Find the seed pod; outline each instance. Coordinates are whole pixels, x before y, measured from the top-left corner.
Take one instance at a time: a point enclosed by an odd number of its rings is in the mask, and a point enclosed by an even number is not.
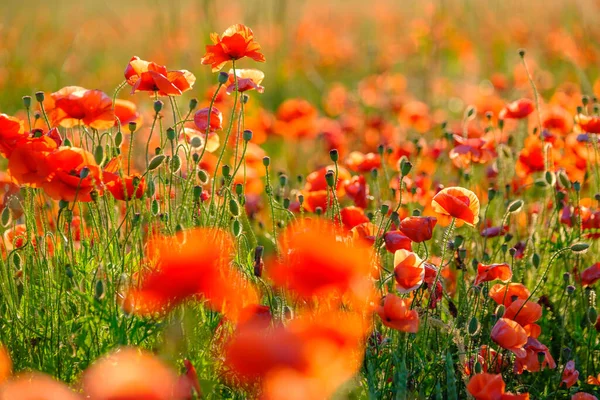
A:
[[[333,162],[337,162],[339,158],[339,154],[337,149],[333,149],[329,151],[330,157]]]
[[[218,75],[218,83],[223,84],[224,84],[228,81],[229,77],[229,74],[223,71],[220,71]]]
[[[148,167],[148,171],[151,171],[156,169],[162,164],[166,157],[164,156],[166,155],[159,154],[161,155],[157,155],[150,160]]]
[[[285,209],[289,209],[290,205],[290,199],[286,197],[286,198],[283,199],[283,206]]]
[[[25,109],[29,109],[31,107],[31,103],[32,99],[31,96],[23,96],[22,98]]]
[[[235,186],[235,191],[238,196],[241,196],[243,193],[243,185],[241,183],[237,183]]]
[[[155,113],[159,114],[165,104],[162,101],[158,100],[156,100],[153,105]]]
[[[332,188],[335,184],[335,181],[334,172],[330,170],[326,172],[325,177],[326,182],[328,186]]]
[[[131,134],[137,129],[137,123],[134,121],[128,123],[128,128]]]
[[[243,140],[247,142],[248,142],[252,139],[253,135],[253,132],[250,130],[244,130],[243,135]]]
[[[42,103],[45,99],[45,95],[43,91],[39,91],[35,93],[35,97],[38,102]]]
[[[270,158],[267,156],[265,156],[262,161],[263,161],[263,165],[266,167],[268,167],[270,164]]]
[[[166,131],[167,138],[171,141],[174,141],[176,136],[176,133],[174,129],[175,128],[169,127]]]
[[[195,148],[199,148],[202,146],[203,142],[203,140],[198,136],[193,136],[190,141],[190,143],[191,147]]]

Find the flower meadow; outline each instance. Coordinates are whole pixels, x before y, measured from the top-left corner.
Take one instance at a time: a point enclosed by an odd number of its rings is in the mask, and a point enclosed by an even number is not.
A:
[[[35,39],[53,21],[45,11],[24,35],[21,49],[7,41],[0,58],[10,60],[0,70],[0,222],[0,400],[383,399],[598,399],[600,395],[600,319],[595,289],[600,278],[600,88],[597,4],[551,0],[531,3],[516,13],[510,7],[484,13],[481,2],[423,2],[421,8],[384,1],[331,3],[340,18],[328,16],[319,2],[261,2],[272,24],[264,24],[250,11],[255,4],[235,2],[217,18],[221,3],[206,0],[196,5],[182,1],[173,25],[150,24],[152,9],[128,9],[152,44],[152,52],[112,14],[105,36],[132,42],[147,53],[104,52],[91,17],[74,39],[73,49],[90,40],[98,45],[81,50],[94,62],[72,57],[61,61],[63,73],[39,73],[52,58]],[[54,27],[56,49],[70,33],[71,26]],[[475,27],[459,22],[464,11],[479,14]],[[0,24],[0,38],[13,38],[20,30]],[[200,27],[181,28],[198,16],[212,21]],[[28,52],[37,53],[38,62],[21,64]],[[358,33],[377,39],[365,45]],[[531,24],[532,15],[545,22]]]

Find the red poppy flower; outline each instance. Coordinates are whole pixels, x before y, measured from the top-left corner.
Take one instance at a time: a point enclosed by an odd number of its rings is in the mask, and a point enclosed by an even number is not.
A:
[[[45,374],[34,372],[36,373],[26,373],[19,375],[3,384],[0,393],[1,400],[18,399],[70,400],[81,400],[81,397],[74,392],[66,385]]]
[[[546,367],[551,369],[556,368],[556,364],[547,347],[534,338],[530,337],[524,347],[526,355],[522,357],[517,355],[514,368],[517,374],[521,374],[525,370],[532,372],[536,372],[542,370]],[[542,362],[540,362],[539,358],[541,354],[544,354],[544,358]]]
[[[9,157],[17,142],[21,139],[25,138],[24,127],[24,122],[18,118],[9,116],[5,114],[0,114],[0,153],[5,157]]]
[[[133,348],[124,348],[113,352],[98,360],[85,371],[82,382],[82,386],[87,398],[102,400],[117,399],[148,399],[165,400],[169,399],[182,400],[189,398],[189,393],[182,393],[179,389],[179,380],[176,374],[153,355]]]
[[[147,256],[150,262],[154,262],[155,268],[144,274],[140,286],[131,290],[125,301],[125,309],[138,314],[153,314],[168,310],[189,298],[201,296],[212,309],[223,312],[233,320],[237,320],[240,312],[246,304],[254,304],[258,301],[256,292],[230,264],[233,243],[230,236],[223,231],[205,228],[200,228],[184,232],[176,237],[162,237],[154,240],[150,243]]]
[[[527,330],[527,326],[535,323],[542,317],[542,307],[537,303],[520,299],[517,299],[510,304],[506,309],[503,317],[517,322]]]
[[[397,250],[404,249],[412,252],[412,241],[408,237],[403,235],[401,231],[397,230],[392,230],[394,231],[389,231],[384,234],[384,239],[386,250],[394,254]]]
[[[575,116],[575,121],[584,132],[591,133],[600,133],[600,116],[590,116],[582,114],[578,114],[580,115]]]
[[[496,157],[496,153],[493,149],[492,145],[479,138],[465,138],[459,135],[454,135],[454,139],[456,143],[455,147],[450,151],[449,155],[454,165],[458,168],[467,168],[472,163],[484,164],[490,161]]]
[[[388,327],[402,332],[417,333],[419,326],[419,317],[417,311],[413,309],[410,309],[410,302],[393,294],[387,294],[383,300],[383,305],[378,306],[376,309],[377,314],[379,315],[383,324]]]
[[[316,207],[320,207],[325,211],[333,202],[333,196],[328,191],[332,190],[329,187],[325,176],[328,171],[335,171],[335,166],[331,165],[331,166],[324,167],[310,173],[306,178],[306,182],[302,193],[305,198],[305,208],[309,211],[315,211]],[[344,167],[338,167],[337,172],[338,172],[337,181],[335,184],[336,194],[339,200],[344,194],[344,182],[350,178],[350,174]],[[327,198],[329,197],[330,203],[327,205]]]
[[[501,374],[496,374],[480,373],[472,377],[467,385],[468,392],[473,396],[475,400],[507,400],[511,399],[516,400],[529,400],[529,393],[517,394],[505,393],[505,385]]]
[[[546,129],[566,135],[572,132],[573,126],[573,119],[571,115],[567,110],[560,106],[552,106],[543,113],[541,117],[542,123],[542,127]]]
[[[4,346],[0,345],[0,386],[11,376],[12,372],[12,361],[9,354],[7,350]]]
[[[349,296],[349,300],[357,302],[363,305],[371,299],[373,288],[371,277],[374,269],[372,248],[362,245],[358,245],[341,241],[336,232],[336,227],[323,221],[313,221],[303,220],[291,225],[287,230],[280,235],[280,246],[282,254],[282,259],[267,269],[270,276],[278,286],[284,286],[299,296],[305,298],[317,297],[321,299],[340,300],[342,296]]]
[[[264,78],[264,74],[262,71],[255,69],[235,69],[235,75],[237,75],[237,91],[241,93],[251,90],[255,90],[259,93],[264,93],[264,87],[260,86]],[[233,68],[229,73],[229,77],[226,90],[228,94],[236,90],[236,86]]]
[[[40,172],[47,176],[47,180],[42,185],[46,193],[51,197],[57,200],[90,202],[92,200],[91,195],[92,190],[97,189],[102,177],[100,168],[96,165],[93,155],[86,151],[79,148],[69,147],[61,147],[48,155],[45,159],[45,163],[41,168]]]
[[[582,286],[589,286],[597,282],[600,278],[600,262],[598,262],[581,272],[580,278]]]
[[[365,214],[363,209],[358,207],[352,206],[341,208],[340,212],[343,225],[349,230],[360,224],[364,223],[369,222],[368,218]]]
[[[562,374],[560,386],[564,385],[568,388],[574,385],[578,381],[579,375],[579,371],[575,367],[575,361],[571,360],[567,362]]]
[[[571,398],[571,400],[597,400],[599,399],[595,396],[591,394],[583,392],[577,392],[579,393],[575,393]]]
[[[485,265],[479,262],[477,269],[477,275],[475,280],[474,285],[478,285],[482,283],[496,280],[500,280],[506,282],[512,278],[512,271],[510,265],[505,263],[497,264]]]
[[[345,161],[345,165],[351,170],[357,172],[369,172],[374,169],[377,169],[381,167],[381,157],[377,154],[373,153],[369,153],[365,154],[357,151],[352,151],[348,156]]]
[[[81,124],[89,126],[95,129],[107,129],[113,127],[115,122],[112,100],[108,95],[99,90],[89,90],[81,88],[72,91],[73,87],[67,87],[65,92],[60,91],[53,94],[55,108],[60,111],[58,118],[54,122],[59,124],[64,127],[71,128]]]
[[[483,237],[491,238],[498,237],[498,236],[506,234],[508,231],[508,226],[505,225],[504,227],[497,226],[493,227],[488,227],[481,230],[480,235]]]
[[[479,351],[475,356],[471,357],[468,364],[465,368],[466,375],[471,375],[473,369],[476,361],[480,364],[484,373],[500,373],[504,362],[503,359],[502,354],[497,353],[495,350],[486,345],[482,345]]]
[[[498,304],[504,304],[507,308],[516,299],[527,300],[530,294],[529,290],[521,283],[510,283],[508,284],[497,284],[492,287],[489,292],[489,296]]]
[[[525,118],[532,113],[535,109],[535,104],[531,99],[523,98],[508,104],[500,111],[499,116],[500,119],[521,119]]]
[[[480,205],[479,200],[476,195],[472,191],[459,187],[449,187],[441,190],[432,199],[432,206],[435,212],[443,215],[447,215],[460,220],[471,226],[476,225],[479,220],[479,213]]]
[[[39,187],[48,177],[42,170],[46,164],[46,159],[49,154],[58,148],[55,141],[47,136],[42,136],[35,138],[24,138],[17,142],[9,158],[8,167],[11,176],[19,183],[29,185],[33,187]]]
[[[265,56],[260,52],[261,47],[254,39],[254,35],[251,29],[241,24],[231,25],[220,37],[217,33],[213,33],[209,36],[214,45],[206,45],[206,53],[200,63],[207,65],[211,64],[213,73],[220,70],[228,61],[240,59],[244,57],[248,57],[258,62],[265,62]]]
[[[349,198],[353,200],[356,207],[363,208],[363,209],[367,207],[368,193],[368,187],[365,180],[364,176],[360,175],[356,175],[346,180],[343,183],[346,194]]]
[[[437,218],[428,216],[411,216],[403,219],[400,223],[400,231],[414,242],[417,243],[421,243],[430,240],[433,235],[433,230],[437,222]]]
[[[160,96],[178,96],[192,88],[196,79],[192,73],[186,70],[167,71],[166,67],[155,63],[142,60],[139,57],[133,56],[128,64],[124,73],[127,83],[132,86],[132,94],[140,91],[155,92]]]
[[[125,201],[134,198],[142,198],[145,190],[145,179],[138,175],[124,176],[120,176],[118,167],[119,161],[117,157],[108,162],[103,171],[102,176],[102,181],[107,189],[113,196],[116,200]]]
[[[527,353],[524,347],[528,339],[527,334],[523,327],[515,321],[505,318],[500,318],[492,329],[491,334],[492,340],[503,348],[512,352],[518,357],[525,357]]]
[[[397,284],[397,290],[402,293],[406,293],[418,289],[422,284],[425,277],[425,269],[423,260],[414,252],[403,249],[395,251],[394,258],[394,273]]]
[[[116,99],[114,106],[114,112],[115,116],[119,121],[122,127],[127,126],[131,122],[136,122],[138,127],[141,125],[142,119],[138,111],[136,106],[133,102],[126,100],[120,99]],[[115,126],[118,124],[115,120]]]
[[[210,128],[209,132],[213,132],[222,129],[222,125],[223,119],[222,113],[215,107],[211,108],[207,107],[199,110],[194,114],[194,123],[200,132],[205,133],[209,126],[208,116],[209,114],[209,108],[210,110]]]

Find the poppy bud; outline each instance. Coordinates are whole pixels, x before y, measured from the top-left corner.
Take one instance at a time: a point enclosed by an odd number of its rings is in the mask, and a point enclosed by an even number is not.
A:
[[[64,142],[63,143],[64,146],[67,147],[72,147],[72,144],[69,138],[65,138]]]
[[[334,172],[330,170],[326,172],[325,177],[326,182],[329,187],[334,187],[335,183],[335,181]]]
[[[505,312],[505,308],[504,304],[500,304],[496,309],[495,314],[496,314],[498,318],[502,318]]]
[[[572,352],[570,348],[568,347],[566,347],[562,349],[563,360],[564,359],[570,359],[571,357],[571,352]]]
[[[539,254],[538,253],[534,253],[532,256],[532,263],[536,269],[537,268],[538,268],[540,264],[541,260],[541,258]]]
[[[205,184],[208,182],[209,178],[208,173],[204,170],[200,169],[197,174],[198,176],[199,181],[203,184]]]
[[[590,244],[582,242],[577,242],[579,243],[572,244],[570,247],[571,251],[577,254],[582,254],[588,251],[589,245]]]
[[[45,99],[45,95],[43,91],[39,91],[35,93],[35,97],[38,102],[42,103]]]
[[[473,336],[477,334],[480,328],[480,325],[477,318],[474,315],[470,320],[468,324],[468,333]]]
[[[556,184],[556,176],[553,172],[549,171],[546,171],[545,176],[545,180],[548,185],[552,187]]]
[[[97,145],[94,152],[94,159],[95,161],[98,165],[102,164],[102,163],[104,159],[104,149],[102,145]]]
[[[7,207],[5,207],[2,212],[1,217],[1,222],[3,227],[7,227],[10,223],[11,222],[11,218],[10,209]]]
[[[253,132],[250,130],[244,130],[243,133],[243,140],[247,142],[249,142],[251,140],[253,136]]]
[[[514,213],[520,211],[523,206],[524,202],[523,201],[519,199],[520,200],[516,200],[510,203],[507,209],[508,212],[510,213]]]
[[[147,185],[147,191],[148,197],[150,197],[154,196],[156,188],[155,184],[153,180],[150,180]]]
[[[544,361],[546,357],[546,355],[544,351],[540,351],[537,353],[537,357],[539,364],[542,364]]]
[[[570,286],[567,286],[566,290],[569,295],[574,293],[575,289],[576,288],[572,285],[568,285]]]
[[[240,220],[235,219],[232,224],[232,232],[235,237],[238,237],[241,233],[241,225],[239,221]]]
[[[505,243],[504,242],[501,246],[501,250],[504,255],[508,249],[508,245]],[[516,249],[512,248],[510,249],[515,251],[510,253],[513,258],[515,253],[516,255]]]
[[[195,201],[199,201],[200,200],[202,195],[203,189],[201,186],[197,185],[193,187],[193,197]]]
[[[246,104],[249,100],[249,95],[245,94],[242,95],[242,100],[243,104]]]
[[[262,161],[264,166],[267,167],[270,165],[270,158],[267,156],[265,156]]]
[[[403,158],[400,163],[400,168],[402,176],[407,176],[411,170],[413,166],[412,163],[405,158]]]
[[[151,212],[154,216],[158,215],[158,214],[160,210],[158,201],[155,199],[153,199],[151,203]]]
[[[131,134],[132,133],[137,129],[137,123],[134,121],[128,123],[128,128]]]
[[[476,112],[476,108],[473,106],[469,106],[466,111],[467,118],[469,118],[473,116]]]
[[[31,102],[32,100],[31,96],[23,96],[22,98],[24,107],[28,110],[31,106]]]
[[[192,98],[189,102],[189,110],[190,112],[194,110],[197,106],[198,104],[198,100],[196,98]]]
[[[202,146],[202,139],[198,136],[193,136],[190,141],[190,143],[191,147],[196,148],[198,148]]]
[[[379,155],[382,156],[383,156],[383,155],[385,148],[383,144],[380,144],[377,149]]]
[[[288,181],[288,179],[286,175],[285,174],[281,174],[279,177],[279,184],[281,187],[285,187]]]
[[[316,216],[321,216],[321,215],[323,211],[322,207],[319,206],[315,208],[315,213],[318,215]]]
[[[157,155],[150,160],[148,167],[148,171],[151,171],[156,169],[162,164],[166,157],[165,156],[165,155],[160,154],[162,155]]]
[[[283,205],[285,209],[289,209],[290,205],[291,202],[289,198],[287,198],[287,197],[283,199]]]
[[[237,217],[240,215],[240,208],[238,203],[235,199],[231,198],[229,201],[229,210],[232,216]]]
[[[387,215],[387,214],[389,210],[389,205],[385,204],[382,204],[381,207],[380,211],[382,215]]]
[[[339,154],[337,149],[331,149],[329,153],[331,159],[334,163],[337,162],[339,158]]]
[[[21,261],[22,261],[20,256],[19,253],[15,252],[13,255],[12,259],[14,264],[16,268],[16,269],[20,269],[21,265]]]
[[[219,84],[224,84],[228,81],[229,77],[229,75],[227,72],[221,71],[218,75],[218,80]]]
[[[176,153],[171,159],[169,165],[170,171],[173,173],[177,173],[181,167],[182,161],[181,163],[181,159]]]
[[[166,132],[167,136],[167,138],[171,141],[173,141],[174,140],[176,135],[175,134],[175,130],[171,127],[169,127]]]
[[[228,164],[224,164],[221,169],[222,175],[227,178],[229,178],[231,171],[231,169],[229,165]]]
[[[154,102],[153,106],[155,113],[159,114],[165,104],[160,100],[158,100]]]
[[[488,190],[488,201],[490,201],[491,202],[495,197],[497,193],[497,191],[495,189],[491,188],[489,189]]]
[[[155,155],[159,155],[162,154],[162,148],[160,147],[156,147],[154,150]]]
[[[482,366],[480,362],[478,360],[475,364],[474,369],[476,374],[477,374],[481,373],[483,369],[482,370]]]
[[[198,153],[194,153],[192,156],[192,158],[193,162],[197,164],[198,163],[200,159],[200,155]]]
[[[94,296],[95,300],[99,301],[100,300],[103,298],[104,292],[104,284],[102,280],[97,280],[95,285]]]
[[[421,210],[417,209],[415,209],[414,211],[413,209],[412,215],[415,216],[420,216],[421,214]]]
[[[118,131],[115,136],[114,140],[115,144],[116,147],[120,147],[122,143],[123,139],[123,136],[121,131]]]
[[[564,279],[565,283],[568,283],[570,280],[571,274],[569,272],[565,272],[563,275],[563,281]]]
[[[375,168],[374,168],[370,171],[371,173],[371,175],[373,179],[377,179],[378,175],[378,170]]]

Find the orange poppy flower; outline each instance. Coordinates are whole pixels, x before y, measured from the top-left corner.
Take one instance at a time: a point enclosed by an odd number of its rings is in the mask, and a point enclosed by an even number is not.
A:
[[[328,171],[335,171],[335,166],[331,165],[331,166],[324,167],[312,172],[306,177],[306,181],[302,193],[305,198],[305,208],[309,211],[315,211],[316,207],[320,207],[325,211],[333,202],[333,196],[327,193],[330,189],[327,184],[326,175]],[[350,179],[350,174],[344,167],[338,167],[338,178],[335,184],[336,194],[339,200],[344,194],[344,182],[348,179]],[[327,204],[327,199],[329,196],[330,204]]]
[[[209,108],[211,107],[207,107],[199,110],[194,114],[194,123],[200,132],[205,133],[209,126],[208,116],[210,111],[210,127],[209,132],[213,132],[222,129],[222,125],[223,119],[222,113],[215,107]]]
[[[516,322],[505,318],[500,318],[492,329],[491,334],[492,340],[503,348],[512,352],[519,357],[525,357],[527,353],[524,347],[528,339],[527,334],[523,327]]]
[[[199,296],[207,301],[212,309],[223,312],[234,321],[246,304],[254,304],[258,301],[256,292],[231,265],[232,239],[225,231],[205,228],[199,228],[181,233],[176,237],[160,237],[151,241],[147,253],[148,261],[156,267],[152,270],[143,274],[140,286],[129,291],[124,305],[126,310],[138,314],[147,315],[169,310],[187,299]]]
[[[353,206],[349,206],[341,209],[340,212],[343,225],[349,230],[360,224],[364,223],[369,222],[368,218],[365,214],[362,208],[357,207]]]
[[[255,90],[259,93],[264,93],[264,87],[260,85],[264,78],[264,74],[262,71],[255,69],[236,69],[235,74],[237,77],[237,91],[241,93],[251,90]],[[229,71],[229,76],[226,90],[228,94],[231,94],[236,88],[234,73],[233,69]]]
[[[5,157],[9,157],[17,142],[21,139],[25,138],[24,127],[24,122],[18,118],[9,116],[5,114],[0,114],[0,153]]]
[[[546,367],[552,369],[556,368],[556,364],[547,347],[534,338],[530,337],[524,347],[526,353],[525,357],[517,356],[515,362],[514,368],[516,373],[520,374],[525,370],[532,372],[537,372]],[[539,357],[544,353],[544,359],[540,364]]]
[[[498,353],[493,349],[486,345],[482,345],[478,353],[470,359],[468,364],[465,369],[466,375],[471,375],[475,362],[479,362],[482,368],[482,371],[486,373],[500,373],[504,362],[502,355]],[[489,365],[493,363],[493,365]]]
[[[345,165],[351,170],[357,172],[368,172],[374,169],[377,169],[381,167],[381,157],[377,154],[373,153],[369,153],[365,154],[357,151],[352,151],[348,156],[345,161]]]
[[[49,154],[58,148],[55,141],[47,136],[42,136],[35,138],[25,138],[17,142],[9,158],[8,165],[8,169],[12,177],[19,183],[23,185],[29,185],[33,187],[39,187],[49,177],[43,171],[46,164],[46,160]]]
[[[549,130],[557,132],[563,135],[566,135],[572,132],[573,126],[573,119],[571,115],[567,110],[560,106],[552,106],[543,113],[541,117],[542,123],[542,127]]]
[[[244,57],[248,57],[258,62],[265,62],[265,56],[260,52],[261,47],[254,39],[254,35],[251,29],[241,24],[235,24],[226,29],[221,38],[217,33],[213,33],[209,36],[214,45],[206,45],[206,53],[200,62],[205,65],[211,65],[213,73],[219,70],[229,61],[240,59]]]
[[[597,282],[600,278],[600,261],[587,268],[581,272],[580,277],[581,282],[582,286],[589,286]]]
[[[351,229],[351,234],[357,246],[363,245],[370,246],[374,246],[375,242],[379,229],[379,227],[369,221],[358,225]]]
[[[9,354],[7,349],[4,346],[0,345],[0,386],[11,376],[12,372],[12,361]]]
[[[479,200],[476,195],[472,191],[459,187],[449,187],[441,190],[434,196],[431,203],[434,211],[442,215],[446,215],[460,220],[469,225],[473,226],[477,224],[479,220],[479,215],[480,205]]]
[[[583,392],[577,392],[579,393],[575,393],[571,398],[571,400],[597,400],[599,399],[595,396],[591,394]]]
[[[102,173],[102,181],[107,190],[112,194],[114,198],[121,201],[125,201],[134,198],[140,198],[143,196],[145,189],[145,179],[139,175],[121,176],[119,174],[119,158],[115,158],[107,163]]]
[[[32,399],[55,400],[81,400],[81,397],[64,384],[47,375],[40,373],[25,373],[14,378],[4,383],[0,389],[0,400],[12,400],[21,399],[28,400]]]
[[[482,283],[496,280],[500,280],[504,282],[509,281],[512,277],[512,271],[510,265],[505,263],[497,264],[485,265],[479,262],[477,269],[477,275],[474,284],[476,286]]]
[[[496,153],[493,149],[492,145],[488,144],[486,141],[479,138],[465,138],[459,135],[454,135],[454,139],[456,144],[449,154],[450,158],[455,166],[458,168],[467,168],[472,163],[484,164],[490,161],[496,157]]]
[[[591,385],[600,386],[600,373],[597,377],[593,376],[588,376],[587,380],[586,382]]]
[[[433,230],[437,222],[437,218],[425,216],[412,216],[403,219],[400,223],[400,231],[414,242],[417,243],[421,243],[430,240],[433,235]]]
[[[529,400],[529,393],[517,394],[505,393],[505,385],[501,374],[496,374],[480,373],[472,377],[467,385],[468,392],[473,396],[475,400],[507,400],[511,399],[516,400]]]
[[[82,381],[82,386],[87,398],[99,400],[125,399],[181,400],[190,398],[179,391],[179,379],[176,374],[153,355],[134,348],[124,348],[115,351],[99,359],[85,371]]]
[[[371,279],[374,268],[373,251],[371,247],[354,243],[347,243],[339,240],[335,226],[324,221],[301,220],[291,225],[280,236],[281,261],[275,263],[266,270],[277,286],[284,286],[301,297],[338,300],[343,296],[348,296],[350,301],[355,301],[362,305],[368,303],[371,299],[373,288]]]
[[[506,309],[503,317],[518,322],[521,326],[525,327],[538,321],[542,316],[542,307],[537,303],[520,299],[517,299],[510,304]]]
[[[273,127],[274,133],[290,138],[298,139],[305,138],[313,138],[318,134],[317,125],[317,117],[318,113],[315,107],[310,103],[303,99],[287,99],[279,107],[276,114],[276,120]]]
[[[381,319],[383,324],[388,327],[402,332],[417,333],[419,326],[419,317],[417,311],[413,309],[410,309],[410,302],[393,294],[388,294],[383,299],[383,305],[377,306],[376,311]]]
[[[398,249],[394,255],[394,273],[397,284],[397,290],[403,293],[407,293],[417,289],[421,286],[425,277],[425,269],[424,262],[417,254],[405,249]]]
[[[575,367],[575,361],[571,360],[567,362],[562,374],[560,386],[564,385],[568,388],[574,385],[578,381],[579,375],[579,371]]]
[[[412,241],[407,237],[403,235],[401,231],[397,230],[393,230],[385,233],[384,238],[385,246],[388,252],[394,253],[398,250],[403,249],[410,251],[412,251]]]
[[[527,300],[530,294],[528,289],[521,283],[509,283],[508,285],[504,284],[497,284],[491,287],[488,295],[498,304],[503,304],[507,307],[509,307],[511,303],[517,299]]]
[[[531,114],[535,109],[535,104],[532,100],[525,98],[514,101],[506,105],[505,108],[500,111],[499,116],[500,119],[521,119],[525,118]]]
[[[136,122],[138,127],[141,125],[142,119],[138,111],[136,106],[133,102],[126,100],[120,99],[116,99],[114,106],[114,113],[117,120],[117,117],[122,127],[126,126],[131,122]],[[115,127],[117,123],[115,120]]]
[[[79,148],[69,147],[61,147],[45,157],[45,163],[41,170],[47,177],[47,181],[42,184],[45,191],[49,196],[57,200],[91,202],[91,193],[101,181],[102,176],[100,168],[96,164],[92,154]]]
[[[142,60],[138,57],[134,55],[129,62],[124,73],[125,78],[128,84],[132,86],[131,95],[139,91],[155,92],[160,96],[178,96],[192,88],[197,78],[190,72],[186,70],[167,71],[166,67],[155,63]]]
[[[71,128],[83,124],[99,130],[111,128],[115,123],[115,118],[113,109],[112,100],[108,95],[99,90],[89,90],[81,88],[77,90],[71,91],[74,87],[66,87],[67,91],[63,93],[60,91],[52,95],[55,100],[55,105],[56,109],[61,111],[61,117],[54,121],[64,127]]]
[[[575,121],[578,125],[584,132],[591,133],[600,133],[600,116],[590,116],[582,114],[578,114],[580,115],[575,116]]]

